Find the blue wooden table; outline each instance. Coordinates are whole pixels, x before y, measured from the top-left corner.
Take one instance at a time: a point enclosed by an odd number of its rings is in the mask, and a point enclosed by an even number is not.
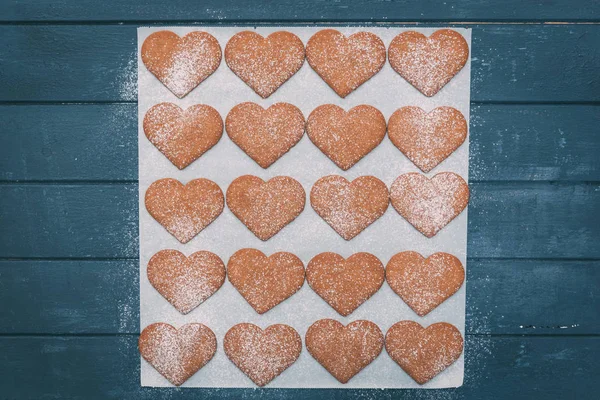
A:
[[[175,0],[0,0],[0,399],[284,398],[429,399],[598,399],[600,384],[600,2],[584,0],[525,1],[469,0],[460,1],[302,0],[266,1],[216,0],[191,1]],[[459,389],[431,391],[371,390],[200,390],[140,388],[137,340],[139,332],[137,190],[136,31],[139,25],[280,23],[355,23],[472,27],[471,189],[469,224],[465,385]]]

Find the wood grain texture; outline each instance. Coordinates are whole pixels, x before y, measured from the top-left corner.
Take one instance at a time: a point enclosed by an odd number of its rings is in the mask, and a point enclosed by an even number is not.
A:
[[[437,399],[568,399],[588,400],[597,398],[597,377],[600,372],[597,355],[600,350],[600,337],[493,337],[467,336],[465,346],[465,382],[461,388],[442,390],[333,390],[231,389],[141,388],[139,382],[140,359],[137,350],[137,336],[102,336],[97,337],[0,337],[0,376],[11,376],[11,384],[3,390],[3,395],[9,398],[30,399],[50,398],[121,399],[221,399],[225,398],[262,399],[317,399],[325,397],[329,399]],[[384,351],[379,357],[387,357]],[[220,342],[218,351],[223,351]],[[404,373],[398,368],[398,374]]]
[[[137,260],[94,261],[68,261],[23,260],[19,261],[0,261],[0,304],[5,304],[0,310],[0,335],[13,334],[139,334],[139,277]],[[600,334],[600,317],[596,311],[600,308],[600,299],[596,291],[600,284],[600,261],[492,260],[469,259],[467,271],[467,334],[542,334],[565,335]],[[306,286],[302,290],[311,290]]]
[[[506,0],[501,2],[490,0],[451,2],[444,3],[433,0],[407,1],[340,0],[282,0],[254,0],[243,2],[232,0],[205,0],[196,7],[190,7],[190,3],[184,0],[173,0],[166,2],[155,0],[145,0],[142,7],[125,0],[115,0],[99,3],[92,0],[69,0],[50,3],[37,0],[8,0],[0,3],[0,21],[154,21],[165,23],[171,21],[184,22],[211,21],[215,22],[254,21],[381,21],[499,21],[600,20],[600,7],[596,2],[581,0],[574,1],[560,0],[549,2],[524,2],[516,0]]]
[[[0,27],[0,36],[7,39],[0,41],[0,101],[132,101],[136,99],[136,26],[110,25],[102,26],[6,25]],[[478,102],[490,101],[547,102],[585,102],[600,101],[600,78],[596,70],[600,62],[600,30],[594,25],[556,25],[520,24],[516,25],[472,25],[473,30],[471,100]]]
[[[9,134],[4,139],[3,157],[0,157],[0,180],[14,181],[70,180],[137,181],[137,108],[135,104],[70,104],[66,105],[0,105],[0,127]],[[600,137],[597,130],[600,125],[600,106],[570,105],[522,105],[491,104],[472,106],[470,126],[470,182],[511,180],[570,181],[600,181]]]
[[[191,7],[189,0],[144,0],[143,5],[126,0],[78,1],[0,0],[0,104],[0,180],[0,304],[0,398],[20,399],[63,398],[84,399],[227,398],[439,399],[593,399],[600,389],[598,355],[600,348],[599,328],[600,216],[599,156],[600,88],[600,2],[582,0],[524,1],[467,0],[463,2],[351,0],[249,0],[207,0]],[[469,252],[465,386],[456,390],[200,390],[140,388],[139,383],[139,357],[136,344],[139,327],[137,184],[137,121],[136,26],[202,23],[250,23],[255,22],[424,22],[439,26],[441,21],[473,28],[472,65],[471,174],[473,196],[469,216]],[[548,24],[544,21],[596,22],[592,24]],[[57,184],[61,181],[83,181],[75,185]],[[85,102],[94,104],[64,104],[60,102]],[[24,185],[17,180],[35,181]]]
[[[112,257],[138,257],[138,205],[136,184],[82,185],[33,185],[0,185],[0,235],[4,238],[0,243],[0,257]],[[600,258],[600,247],[596,244],[600,233],[600,184],[584,184],[572,185],[537,183],[475,183],[470,185],[472,191],[469,213],[468,255],[472,257],[496,258],[500,257],[521,258]]]

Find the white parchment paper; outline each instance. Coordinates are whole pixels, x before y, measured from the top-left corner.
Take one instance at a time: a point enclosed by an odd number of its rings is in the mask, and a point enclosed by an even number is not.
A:
[[[159,178],[172,177],[184,183],[201,176],[217,183],[224,193],[231,182],[238,176],[250,174],[266,179],[280,175],[291,176],[302,184],[308,196],[313,185],[320,177],[336,173],[351,180],[362,175],[374,175],[390,186],[397,176],[407,172],[419,171],[386,137],[379,146],[348,171],[341,170],[304,136],[294,148],[266,170],[256,164],[224,134],[219,143],[183,171],[179,171],[145,137],[142,127],[143,118],[149,107],[162,102],[172,102],[183,108],[196,104],[207,104],[218,110],[223,119],[234,106],[245,101],[256,102],[265,108],[277,102],[289,102],[300,108],[306,118],[319,105],[332,103],[348,109],[361,104],[369,104],[379,109],[387,119],[399,107],[413,105],[429,111],[439,106],[451,106],[460,110],[469,121],[470,85],[470,60],[451,82],[432,98],[422,95],[395,72],[387,62],[380,72],[344,99],[339,98],[307,63],[287,82],[265,101],[228,69],[224,59],[217,71],[183,99],[178,99],[147,70],[141,61],[140,49],[147,36],[156,31],[168,29],[181,36],[195,30],[203,30],[215,36],[223,51],[227,42],[236,32],[253,30],[264,36],[281,29],[293,32],[306,44],[309,38],[323,27],[202,27],[138,28],[139,218],[140,232],[140,329],[154,322],[165,322],[177,327],[190,322],[202,322],[215,332],[219,347],[214,358],[182,386],[189,387],[255,387],[254,383],[230,362],[223,351],[222,340],[228,329],[239,322],[250,322],[264,328],[277,322],[293,326],[303,338],[309,326],[321,318],[333,318],[345,324],[358,319],[367,319],[377,324],[384,334],[395,322],[407,319],[416,321],[425,326],[442,321],[452,323],[465,335],[465,285],[453,296],[425,317],[418,317],[385,283],[377,293],[348,317],[342,317],[305,284],[298,293],[263,315],[258,315],[227,280],[218,292],[189,314],[183,316],[151,286],[146,275],[147,264],[152,255],[163,249],[176,249],[188,255],[200,250],[208,250],[220,256],[225,264],[234,252],[243,248],[256,248],[268,255],[280,251],[293,252],[306,264],[313,256],[326,251],[333,251],[345,257],[362,250],[376,255],[385,265],[394,254],[412,249],[426,256],[441,251],[456,255],[466,268],[467,209],[430,240],[418,232],[390,206],[384,215],[351,241],[345,241],[314,212],[307,198],[305,210],[298,218],[267,242],[259,241],[227,208],[213,223],[187,244],[182,245],[149,215],[144,205],[144,195],[150,184]],[[424,386],[418,385],[383,351],[375,361],[344,385],[339,383],[304,348],[298,361],[266,387],[310,388],[435,388],[462,386],[464,369],[464,356]],[[444,171],[453,171],[468,181],[469,143],[468,137],[463,145],[427,176]],[[438,28],[402,28],[336,27],[346,35],[365,30],[378,34],[388,48],[392,39],[402,31],[415,30],[428,36]],[[171,384],[141,358],[141,386],[171,386]],[[454,29],[465,37],[470,47],[471,33],[470,29]]]

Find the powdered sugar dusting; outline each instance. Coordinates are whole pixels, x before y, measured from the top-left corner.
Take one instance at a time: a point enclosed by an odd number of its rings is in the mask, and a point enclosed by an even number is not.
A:
[[[425,317],[419,317],[385,284],[347,318],[341,316],[306,285],[292,296],[264,314],[258,315],[227,280],[212,297],[185,316],[176,310],[150,285],[145,275],[149,258],[161,248],[177,249],[187,255],[199,250],[210,250],[226,261],[241,248],[254,247],[269,255],[282,250],[296,254],[305,264],[321,252],[334,251],[346,258],[359,251],[369,251],[385,263],[398,251],[415,250],[426,256],[436,251],[447,251],[465,260],[466,217],[465,212],[430,240],[423,236],[393,210],[389,210],[367,229],[348,242],[343,239],[308,206],[292,223],[267,241],[258,240],[226,207],[219,218],[186,244],[180,243],[150,216],[142,202],[140,210],[140,327],[159,321],[168,322],[177,327],[190,322],[201,322],[213,329],[219,342],[219,350],[210,362],[183,384],[189,387],[257,387],[226,356],[221,346],[225,333],[237,323],[252,322],[264,328],[272,324],[283,323],[293,327],[303,338],[310,325],[320,318],[333,318],[347,324],[353,320],[365,319],[375,322],[384,333],[394,323],[403,319],[414,319],[425,326],[438,321],[448,321],[464,331],[464,288]],[[298,107],[305,117],[322,104],[335,104],[346,110],[361,104],[373,105],[387,118],[402,106],[418,106],[427,112],[439,106],[453,106],[468,118],[469,65],[435,97],[427,98],[414,89],[386,63],[380,72],[344,100],[327,86],[309,65],[305,65],[270,97],[263,101],[223,63],[207,80],[181,100],[176,99],[140,61],[140,89],[139,105],[140,121],[151,107],[165,101],[173,102],[184,110],[195,104],[208,104],[225,117],[239,103],[254,101],[264,108],[278,102],[288,102]],[[266,181],[275,176],[292,176],[308,192],[319,178],[329,174],[340,174],[350,181],[364,175],[376,176],[389,187],[397,176],[418,169],[385,138],[372,152],[346,172],[342,172],[307,138],[302,138],[291,151],[265,169],[249,158],[228,138],[222,138],[217,145],[184,170],[178,170],[154,147],[140,130],[140,197],[142,201],[149,185],[160,178],[173,177],[184,183],[199,177],[211,179],[225,191],[235,179],[244,174],[255,175]],[[363,388],[402,387],[420,387],[383,352],[367,367],[345,384],[340,383],[322,368],[306,350],[291,367],[268,384],[271,388],[308,387]],[[245,30],[252,30],[266,37],[273,32],[284,29],[294,33],[306,44],[321,27],[220,27],[202,27],[213,35],[224,48],[233,35]],[[424,388],[453,387],[462,383],[463,358],[426,384]],[[440,170],[456,172],[467,179],[468,141],[444,162]],[[374,32],[387,45],[404,28],[356,27],[336,26],[346,37],[365,29]],[[172,386],[146,362],[141,363],[142,386]],[[140,46],[150,33],[163,29],[171,30],[181,37],[199,27],[169,27],[139,29]],[[364,390],[359,392],[366,398],[391,392]],[[444,391],[414,391],[415,396],[442,395]],[[416,28],[430,35],[434,29]],[[468,40],[470,31],[458,29]]]
[[[229,40],[225,52],[226,61],[229,68],[258,94],[264,98],[268,97],[297,72],[303,64],[305,56],[303,43],[297,36],[285,31],[276,32],[264,38],[254,32],[246,31],[235,35]]]
[[[392,186],[390,194],[394,208],[416,228],[429,238],[434,236],[466,207],[469,196],[468,187],[461,177],[452,173],[441,173],[435,176],[432,181],[417,173],[409,173],[399,177]]]
[[[181,313],[186,314],[201,304],[221,287],[225,279],[225,267],[219,257],[212,253],[205,251],[196,252],[189,257],[175,250],[163,250],[154,255],[148,265],[148,278],[154,287]]]
[[[308,61],[312,67],[334,91],[343,98],[356,89],[381,70],[386,60],[385,46],[379,37],[369,32],[359,32],[347,37],[335,30],[327,29],[316,33],[308,42],[306,51]]]
[[[224,348],[227,355],[234,364],[259,386],[264,386],[294,363],[299,356],[302,348],[302,342],[300,337],[294,329],[286,325],[273,325],[264,330],[255,325],[245,323],[236,325],[227,332],[224,339]]]
[[[227,133],[230,139],[263,168],[267,168],[275,162],[294,146],[302,137],[304,133],[305,121],[301,111],[294,105],[287,103],[276,103],[265,110],[259,104],[246,102],[234,107],[228,114],[226,120]]]
[[[390,118],[388,128],[390,140],[416,165],[424,172],[429,172],[444,160],[463,143],[467,135],[467,122],[459,111],[450,107],[439,107],[428,113],[417,107],[403,107],[395,112]]]
[[[332,175],[318,180],[311,190],[311,204],[313,208],[336,232],[346,240],[350,240],[383,215],[387,209],[389,201],[388,190],[384,183],[374,177],[366,176],[361,177],[350,183],[343,177]]]
[[[217,69],[221,61],[221,49],[216,39],[211,35],[205,32],[192,32],[181,38],[169,31],[161,31],[149,36],[142,47],[142,58],[147,68],[168,88],[179,98],[184,97]]]
[[[148,189],[145,196],[145,204],[149,213],[174,236],[181,242],[185,243],[189,241],[220,215],[223,210],[224,204],[223,194],[217,184],[207,179],[196,179],[183,186],[178,180],[167,178],[154,182]]]
[[[139,348],[142,355],[153,367],[175,385],[180,385],[210,360],[216,351],[216,339],[213,332],[202,324],[187,324],[178,330],[168,324],[158,323],[146,327],[139,338]]]
[[[411,84],[427,96],[433,96],[453,78],[456,73],[462,69],[468,59],[469,53],[468,45],[462,36],[454,31],[445,29],[436,32],[428,38],[417,32],[406,32],[399,35],[391,42],[389,49],[389,57],[391,66]]]

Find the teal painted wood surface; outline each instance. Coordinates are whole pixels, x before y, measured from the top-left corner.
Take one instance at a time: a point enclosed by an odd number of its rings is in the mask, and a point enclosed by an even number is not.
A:
[[[100,2],[90,0],[47,2],[36,0],[7,0],[0,4],[0,21],[21,22],[44,21],[83,21],[106,22],[125,21],[140,22],[175,21],[179,22],[218,21],[369,21],[538,21],[600,21],[600,6],[597,2],[581,0],[574,1],[564,0],[523,2],[518,0],[507,0],[500,2],[493,0],[467,0],[459,2],[441,2],[433,0],[409,1],[335,0],[206,0],[197,4],[184,0],[146,0],[134,3],[127,0],[115,0]]]
[[[350,0],[251,1],[225,0],[201,2],[145,0],[62,1],[5,0],[0,6],[0,301],[0,398],[17,399],[283,398],[384,399],[595,399],[600,388],[598,358],[600,347],[600,91],[600,3],[589,1],[465,1],[461,2]],[[455,390],[200,390],[140,388],[136,341],[139,330],[137,252],[137,201],[136,26],[202,23],[388,23],[397,22],[473,27],[470,183],[474,194],[469,213],[466,361],[465,386]]]
[[[137,259],[117,260],[29,260],[0,261],[0,278],[4,288],[0,293],[0,304],[4,304],[4,312],[0,314],[0,335],[19,334],[139,334],[139,267]],[[489,259],[469,258],[467,276],[467,335],[527,335],[531,334],[564,335],[593,335],[600,332],[600,317],[596,311],[600,308],[600,299],[596,292],[600,282],[600,261]],[[311,290],[306,284],[301,290]]]
[[[0,101],[136,101],[136,27],[127,25],[54,25],[0,25],[0,37],[8,38],[0,42],[0,54],[3,67],[0,71]],[[503,102],[507,101],[530,102],[589,102],[600,101],[600,80],[596,68],[600,61],[600,32],[595,25],[495,24],[466,25],[473,28],[472,43],[472,87],[471,100],[477,102]]]
[[[597,377],[600,372],[597,356],[600,345],[600,337],[564,337],[518,336],[508,337],[466,336],[465,381],[461,388],[440,390],[343,390],[223,389],[196,389],[142,388],[139,384],[139,369],[140,363],[136,335],[116,336],[76,336],[72,337],[40,336],[0,337],[0,376],[10,376],[10,393],[14,398],[47,399],[77,398],[82,399],[102,399],[109,398],[133,400],[142,399],[332,399],[426,399],[430,400],[449,399],[596,399]],[[26,375],[14,371],[28,371]],[[387,357],[384,351],[380,356]]]
[[[137,104],[89,104],[39,105],[0,105],[0,124],[7,133],[3,143],[9,150],[0,161],[0,181],[137,181]],[[540,105],[504,104],[478,104],[471,107],[470,137],[470,181],[600,181],[600,143],[598,139],[600,122],[600,105]]]

